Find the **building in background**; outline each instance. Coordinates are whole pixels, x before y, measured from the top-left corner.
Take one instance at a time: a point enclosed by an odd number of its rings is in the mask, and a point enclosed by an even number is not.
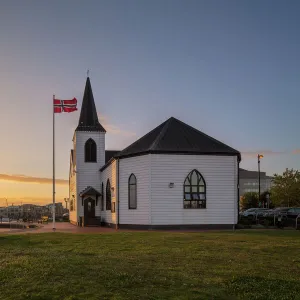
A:
[[[0,218],[2,217],[4,217],[2,218],[7,217],[7,213],[8,211],[7,207],[2,206],[1,208],[0,206]]]
[[[10,216],[12,218],[18,218],[22,213],[22,206],[20,205],[12,205],[8,206],[4,206],[0,207],[0,217],[6,218],[6,217]]]
[[[240,196],[242,196],[248,192],[259,192],[259,180],[258,175],[259,175],[258,171],[250,171],[240,168],[239,171],[239,176]],[[266,175],[266,172],[260,172],[260,189],[261,193],[265,192],[266,191],[270,191],[271,186],[273,177],[269,176]]]
[[[18,205],[0,206],[0,218],[8,218],[16,220],[17,219],[27,218],[36,220],[42,217],[43,216],[47,216],[51,217],[52,215],[52,210],[53,204],[44,205],[24,204],[22,205]],[[62,218],[63,214],[69,211],[65,207],[64,209],[62,202],[60,202],[55,204],[56,210],[55,208],[57,218]]]
[[[65,210],[63,206],[62,202],[57,202],[59,203],[55,203],[55,215],[57,218],[62,217],[65,212]],[[47,214],[50,216],[52,216],[52,209],[53,205],[52,203],[45,206],[47,208],[49,213]]]

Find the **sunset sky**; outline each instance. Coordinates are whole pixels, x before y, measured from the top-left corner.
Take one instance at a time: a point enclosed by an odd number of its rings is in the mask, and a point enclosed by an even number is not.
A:
[[[226,0],[192,1],[162,0],[53,1],[5,0],[0,2],[0,91],[0,135],[1,139],[0,172],[0,207],[4,202],[4,197],[16,205],[22,202],[50,203],[52,199],[52,95],[65,100],[76,97],[81,105],[87,69],[91,70],[90,77],[100,121],[107,131],[106,138],[106,149],[122,149],[170,117],[175,117],[233,147],[242,152],[242,168],[257,170],[256,154],[261,152],[264,156],[260,167],[270,175],[288,168],[300,169],[300,140],[299,136],[300,82],[300,1],[258,1]],[[69,152],[72,146],[72,138],[79,116],[79,111],[71,114],[60,114],[56,116],[56,169],[58,202],[68,195]]]

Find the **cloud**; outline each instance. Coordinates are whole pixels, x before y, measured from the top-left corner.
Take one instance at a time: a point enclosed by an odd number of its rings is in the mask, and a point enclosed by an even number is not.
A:
[[[21,182],[28,183],[47,184],[52,184],[52,178],[31,177],[30,176],[22,175],[14,175],[4,174],[0,174],[0,180],[6,181]],[[55,181],[57,185],[68,185],[69,183],[69,181],[64,179],[56,179]]]
[[[257,157],[258,154],[261,154],[265,156],[271,156],[278,155],[286,153],[287,152],[281,151],[265,150],[258,150],[256,151],[243,151],[241,152],[242,156],[251,157]]]
[[[119,127],[110,123],[109,119],[107,116],[100,114],[98,114],[99,119],[101,123],[103,126],[107,131],[108,132],[112,134],[120,135],[126,137],[131,137],[136,135],[136,133],[134,132],[122,129]]]

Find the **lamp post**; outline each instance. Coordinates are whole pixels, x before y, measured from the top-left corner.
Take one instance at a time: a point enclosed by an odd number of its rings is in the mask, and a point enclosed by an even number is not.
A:
[[[4,198],[6,201],[7,214],[8,220],[9,218],[9,212],[8,203],[8,199],[6,198]]]
[[[266,194],[267,206],[268,210],[270,206],[270,194],[268,191]]]
[[[260,159],[263,158],[263,155],[258,154],[257,159],[258,157],[258,176],[259,186],[259,190],[258,194],[259,192],[258,199],[260,204]]]
[[[64,200],[66,204],[66,209],[68,209],[67,204],[68,206],[69,198],[64,198]]]

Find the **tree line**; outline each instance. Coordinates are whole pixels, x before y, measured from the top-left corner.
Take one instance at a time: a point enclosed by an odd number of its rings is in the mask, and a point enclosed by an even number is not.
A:
[[[258,193],[252,192],[245,193],[241,198],[240,204],[242,209],[247,209],[253,207],[266,207],[269,202],[269,208],[280,207],[300,207],[300,171],[292,169],[287,169],[281,174],[274,174],[272,181],[272,186],[270,191],[264,192],[258,198]]]

